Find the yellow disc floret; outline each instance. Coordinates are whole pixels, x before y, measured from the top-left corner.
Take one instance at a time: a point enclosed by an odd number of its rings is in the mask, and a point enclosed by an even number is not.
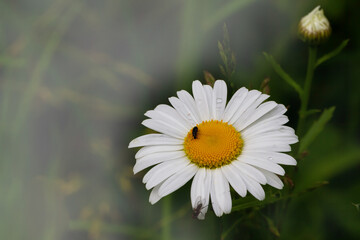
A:
[[[191,129],[187,135],[184,142],[184,150],[190,161],[200,167],[204,167],[212,169],[221,167],[230,163],[240,155],[243,147],[243,141],[240,134],[231,124],[216,120],[212,120],[208,121],[205,121],[197,125],[197,129]]]

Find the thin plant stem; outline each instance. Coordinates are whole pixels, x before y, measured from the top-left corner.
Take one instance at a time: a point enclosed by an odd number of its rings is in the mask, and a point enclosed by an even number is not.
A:
[[[171,196],[166,196],[168,197],[164,198],[162,208],[162,217],[164,224],[162,228],[162,240],[167,240],[171,239],[171,222],[169,221],[171,212]]]
[[[307,111],[312,81],[313,77],[316,66],[316,61],[317,47],[315,46],[310,46],[309,49],[308,63],[306,76],[305,83],[303,90],[303,93],[301,99],[301,105],[299,113],[299,119],[297,129],[297,134],[300,139],[303,135],[304,131],[304,126],[307,115]]]

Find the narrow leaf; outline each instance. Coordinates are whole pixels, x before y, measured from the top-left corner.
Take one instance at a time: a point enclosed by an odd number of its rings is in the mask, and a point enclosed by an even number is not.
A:
[[[264,216],[265,219],[268,225],[270,232],[274,234],[276,237],[280,237],[280,235],[279,231],[274,222],[272,219],[266,216]]]
[[[264,52],[265,53],[263,53],[266,58],[271,64],[275,72],[284,80],[297,91],[300,97],[302,96],[303,91],[301,87],[289,76],[275,60],[272,55],[270,55]]]
[[[223,240],[227,239],[227,238],[231,232],[235,229],[235,227],[241,223],[243,220],[244,222],[245,217],[243,216],[239,218],[227,229],[227,230],[222,233],[221,238]]]
[[[349,41],[349,39],[346,39],[335,49],[331,52],[327,54],[326,54],[317,60],[315,67],[315,68],[324,62],[334,57],[340,53],[347,45]]]
[[[313,114],[321,112],[321,110],[319,109],[310,109],[312,110],[308,110],[306,113],[306,116],[309,116]]]
[[[325,109],[319,119],[320,120],[315,121],[311,127],[303,138],[300,143],[299,153],[300,153],[307,149],[309,145],[313,142],[318,135],[324,128],[328,121],[332,118],[335,107],[331,107],[330,109]]]
[[[321,158],[317,157],[315,161],[311,161],[311,163],[303,164],[301,174],[299,170],[299,172],[297,184],[297,188],[305,188],[310,185],[315,181],[330,180],[348,171],[359,165],[360,154],[360,150],[357,145],[353,145],[349,147],[341,146],[337,149],[330,151]]]
[[[324,186],[328,184],[328,182],[326,181],[322,181],[320,182],[316,182],[306,188],[298,188],[298,190],[284,195],[280,194],[282,193],[281,191],[277,191],[277,193],[273,194],[266,193],[266,198],[262,201],[260,201],[251,197],[242,198],[237,200],[234,200],[233,203],[232,212],[244,210],[245,209],[258,207],[260,208],[273,203],[287,199],[299,196],[315,190]]]

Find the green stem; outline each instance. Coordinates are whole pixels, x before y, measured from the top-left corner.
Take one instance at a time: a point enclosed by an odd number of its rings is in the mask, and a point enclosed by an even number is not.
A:
[[[305,121],[307,116],[307,110],[310,93],[312,81],[314,73],[316,66],[316,56],[317,50],[316,46],[310,46],[309,49],[309,53],[307,71],[305,82],[304,89],[301,99],[301,105],[299,113],[299,118],[297,130],[297,134],[300,139],[303,136],[304,128]]]
[[[171,196],[168,196],[163,199],[162,212],[162,217],[164,225],[163,224],[162,231],[162,240],[167,240],[171,239],[171,232],[170,223],[171,205]]]

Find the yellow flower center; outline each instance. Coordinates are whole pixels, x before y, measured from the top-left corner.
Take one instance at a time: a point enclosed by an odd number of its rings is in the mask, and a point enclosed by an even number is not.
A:
[[[197,129],[191,129],[187,135],[184,142],[184,150],[190,161],[200,167],[204,167],[212,169],[221,167],[230,163],[240,155],[243,147],[243,141],[240,133],[232,125],[216,120],[212,120],[203,122],[197,125]]]

